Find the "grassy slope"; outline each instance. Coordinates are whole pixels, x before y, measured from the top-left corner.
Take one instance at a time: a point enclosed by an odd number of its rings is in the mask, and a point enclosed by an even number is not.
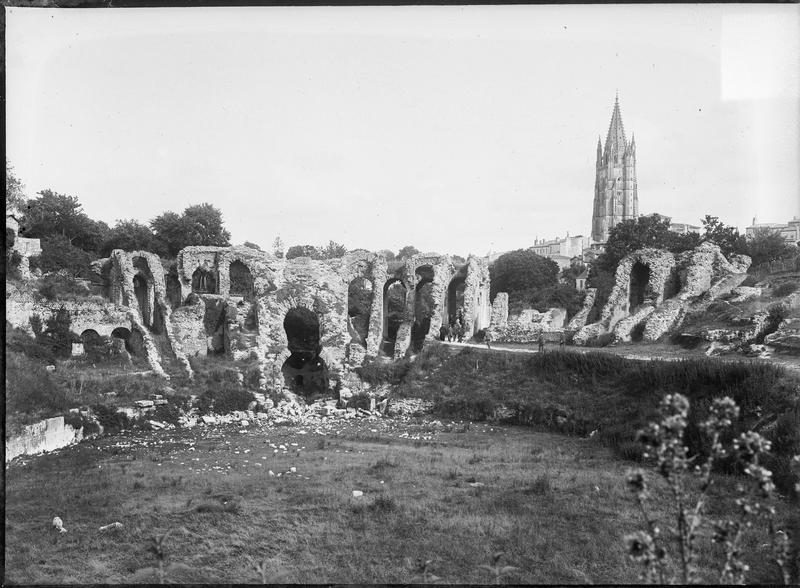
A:
[[[136,570],[154,564],[146,549],[148,537],[175,529],[166,542],[169,561],[187,564],[191,570],[174,574],[172,580],[187,582],[256,582],[249,558],[266,559],[269,573],[288,572],[280,581],[305,582],[405,583],[415,581],[413,561],[419,558],[434,560],[429,570],[447,582],[486,583],[493,579],[477,565],[489,562],[492,552],[505,551],[507,562],[522,569],[507,580],[525,583],[636,582],[638,569],[625,555],[621,537],[643,525],[622,481],[626,467],[599,444],[518,427],[448,424],[444,427],[412,421],[365,421],[329,425],[324,435],[290,426],[242,434],[235,428],[128,434],[89,442],[9,468],[6,481],[6,582],[86,583],[132,581]],[[763,535],[754,537],[743,547],[752,568],[750,581],[776,581],[775,571],[766,561]],[[55,541],[49,526],[54,515],[60,516],[69,532]],[[716,481],[720,492],[730,496],[735,480],[723,477]],[[124,531],[99,534],[98,527],[116,521],[123,523]],[[284,472],[295,466],[298,473],[273,478],[267,471]],[[275,453],[272,445],[284,443],[288,451]],[[354,489],[365,491],[362,499],[351,498]]]

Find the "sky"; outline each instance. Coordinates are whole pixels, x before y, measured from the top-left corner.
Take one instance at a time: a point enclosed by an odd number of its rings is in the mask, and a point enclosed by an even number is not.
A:
[[[30,198],[43,188],[77,196],[90,217],[110,223],[131,218],[146,222],[164,212],[207,201],[220,208],[235,245],[249,240],[268,250],[278,235],[286,245],[340,243],[350,248],[394,249],[410,244],[425,252],[481,255],[531,246],[536,239],[590,234],[597,138],[605,139],[617,92],[627,137],[636,137],[639,213],[658,212],[695,225],[708,213],[743,230],[752,222],[785,222],[800,212],[800,5],[686,5],[317,7],[61,9],[6,8],[6,154]]]

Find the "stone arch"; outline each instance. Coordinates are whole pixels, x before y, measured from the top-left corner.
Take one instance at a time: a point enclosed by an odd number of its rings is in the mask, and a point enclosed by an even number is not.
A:
[[[383,289],[383,303],[384,301],[381,350],[388,356],[393,357],[395,344],[397,337],[398,330],[404,319],[406,308],[407,287],[399,278],[392,278],[385,283]]]
[[[435,302],[433,298],[433,289],[434,271],[432,265],[424,265],[417,268],[415,272],[417,278],[414,293],[414,319],[411,331],[411,343],[413,351],[418,351],[423,347],[425,338],[430,330],[431,318],[433,314],[435,306]]]
[[[352,279],[348,286],[348,318],[354,332],[351,337],[366,349],[366,341],[369,331],[372,301],[374,297],[374,286],[372,281],[363,276]]]
[[[464,297],[466,288],[466,276],[456,276],[450,282],[447,289],[446,306],[446,315],[442,324],[454,324],[457,318],[464,320],[464,309],[465,301]]]
[[[320,340],[320,324],[317,315],[312,311],[303,307],[293,307],[287,311],[283,323],[287,339],[287,345],[290,355],[284,362],[281,368],[285,384],[294,392],[307,397],[317,394],[325,394],[329,389],[329,380],[328,367],[321,356],[322,348]]]
[[[217,282],[216,276],[213,271],[204,267],[199,267],[192,273],[192,292],[216,294]]]
[[[134,293],[137,300],[142,319],[145,326],[150,327],[152,326],[152,312],[149,301],[148,291],[149,289],[147,279],[142,275],[137,273],[133,278]]]
[[[254,297],[254,278],[248,266],[239,260],[234,260],[229,267],[229,277],[230,281],[229,296],[241,296],[248,300]]]
[[[629,287],[629,313],[633,313],[636,309],[644,303],[646,299],[646,295],[651,275],[651,270],[649,265],[645,264],[640,261],[636,261],[631,268]]]
[[[99,346],[102,342],[102,337],[96,330],[92,329],[86,329],[80,334],[80,338],[81,342],[84,346],[84,350],[87,351],[95,347]]]
[[[175,273],[168,273],[165,278],[165,286],[167,302],[172,310],[177,309],[181,304],[182,293],[180,281],[178,277]]]
[[[125,327],[117,327],[112,331],[111,336],[114,339],[118,339],[124,341],[124,348],[133,356],[141,357],[145,355],[144,339],[141,333],[136,330],[131,330]]]

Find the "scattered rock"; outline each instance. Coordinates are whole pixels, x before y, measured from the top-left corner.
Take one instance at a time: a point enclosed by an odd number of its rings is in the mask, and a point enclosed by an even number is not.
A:
[[[151,427],[152,428],[156,430],[162,430],[167,428],[167,424],[162,422],[153,420],[149,420],[148,423]]]
[[[205,424],[209,424],[208,425],[217,423],[217,419],[214,417],[210,415],[202,415],[201,418]]]
[[[123,528],[123,524],[119,522],[115,522],[110,524],[102,526],[99,529],[100,532],[104,532],[110,530],[119,530]]]
[[[56,368],[55,365],[48,365],[47,367],[46,365],[46,370],[49,372],[54,372]]]
[[[358,498],[363,497],[363,491],[355,490],[353,490],[352,493],[352,497],[354,498]]]
[[[146,408],[153,407],[155,403],[151,400],[138,400],[136,401],[135,402],[136,406],[140,408]]]

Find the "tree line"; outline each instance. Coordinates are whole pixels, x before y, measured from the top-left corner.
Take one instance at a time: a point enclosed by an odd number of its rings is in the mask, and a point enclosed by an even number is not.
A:
[[[91,279],[90,265],[93,260],[107,256],[115,249],[130,251],[142,250],[152,252],[167,260],[176,258],[179,251],[188,246],[230,246],[231,233],[225,228],[221,210],[209,203],[194,204],[187,207],[180,213],[166,211],[145,223],[132,219],[118,219],[113,227],[102,221],[92,219],[85,212],[77,196],[64,194],[48,189],[40,191],[32,198],[26,198],[23,184],[16,176],[10,163],[6,159],[6,212],[14,211],[20,224],[19,233],[22,237],[41,239],[42,254],[33,264],[45,273],[65,270],[75,277]],[[278,257],[290,259],[304,256],[319,260],[342,257],[348,251],[345,246],[332,240],[326,246],[294,245],[285,250],[282,239],[278,236],[273,243],[272,252]],[[408,244],[396,253],[390,250],[380,251],[389,259],[406,259],[420,251]],[[243,245],[261,251],[261,246],[246,240]],[[7,250],[11,249],[13,241],[7,231]]]

